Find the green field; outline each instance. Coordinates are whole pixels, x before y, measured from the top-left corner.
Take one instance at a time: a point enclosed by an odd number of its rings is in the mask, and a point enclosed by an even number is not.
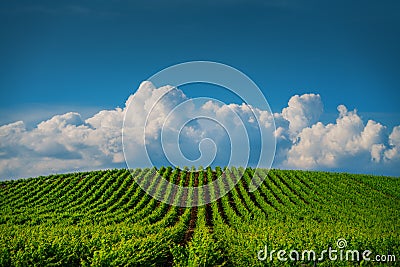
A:
[[[4,182],[0,182],[0,266],[219,266],[262,266],[269,265],[314,266],[316,262],[306,259],[279,261],[276,253],[261,262],[256,255],[267,246],[268,250],[298,250],[315,250],[318,257],[320,252],[330,247],[337,249],[337,240],[342,238],[348,242],[345,250],[373,251],[369,258],[374,259],[375,255],[394,256],[396,261],[387,262],[384,266],[400,266],[400,178],[338,173],[274,170],[262,170],[258,175],[268,175],[259,189],[251,193],[247,190],[254,173],[254,169],[232,168],[225,171],[226,179],[232,182],[242,177],[233,189],[217,201],[199,207],[185,208],[165,204],[154,199],[145,193],[135,181],[151,181],[156,171],[164,177],[181,186],[200,186],[214,180],[222,174],[221,168],[193,172],[168,167],[157,169],[135,169],[132,174],[124,169],[63,174]],[[331,266],[380,265],[372,261],[351,261],[341,260],[331,261],[326,258],[317,262],[316,266]],[[151,182],[146,186],[167,196],[171,190]],[[210,197],[201,194],[197,195],[176,196],[176,200],[182,199],[188,203],[194,199]],[[220,183],[209,194],[217,194],[225,184]]]

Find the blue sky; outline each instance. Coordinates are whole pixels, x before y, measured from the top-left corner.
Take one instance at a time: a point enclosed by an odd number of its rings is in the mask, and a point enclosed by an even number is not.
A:
[[[334,122],[337,116],[337,105],[344,104],[350,110],[356,109],[365,122],[369,119],[373,119],[391,129],[400,123],[399,101],[400,97],[400,4],[396,1],[266,1],[185,1],[181,0],[163,1],[115,1],[3,1],[0,5],[0,70],[0,126],[22,119],[29,127],[35,127],[35,123],[69,111],[79,112],[85,119],[104,109],[113,109],[118,106],[123,107],[126,100],[139,86],[142,81],[168,66],[192,60],[209,60],[228,64],[247,74],[264,91],[273,112],[281,112],[292,96],[313,93],[319,94],[323,100],[324,112],[320,119],[323,123]],[[236,101],[211,88],[207,91],[183,90],[190,97],[207,94],[227,99],[227,103]]]
[[[210,60],[232,65],[250,76],[265,91],[273,111],[281,109],[292,95],[317,91],[323,96],[327,112],[335,111],[337,105],[344,104],[355,107],[361,112],[398,113],[400,74],[400,16],[400,4],[396,1],[386,1],[381,4],[374,1],[225,1],[191,3],[176,1],[158,1],[9,1],[1,3],[0,32],[2,39],[0,46],[1,68],[0,85],[2,90],[1,109],[12,109],[38,103],[42,104],[107,108],[123,103],[131,90],[135,90],[142,81],[158,71],[173,64],[193,60]]]

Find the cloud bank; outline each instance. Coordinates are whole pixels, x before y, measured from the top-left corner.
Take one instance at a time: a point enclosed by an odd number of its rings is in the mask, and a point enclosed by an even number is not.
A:
[[[140,145],[144,139],[152,161],[159,165],[173,161],[178,153],[163,153],[163,148],[167,151],[176,151],[174,137],[179,136],[180,151],[195,165],[206,165],[214,155],[213,165],[226,165],[231,149],[242,150],[241,145],[231,146],[229,141],[235,140],[235,134],[245,129],[250,139],[255,141],[250,148],[250,164],[260,151],[257,140],[261,131],[272,131],[277,139],[277,149],[273,167],[295,169],[329,170],[390,175],[400,176],[400,126],[390,129],[376,121],[370,120],[365,123],[355,110],[350,111],[343,105],[338,106],[338,114],[335,122],[327,124],[320,123],[320,117],[323,113],[323,103],[319,94],[294,95],[288,102],[288,106],[279,113],[272,114],[245,104],[224,104],[214,100],[199,102],[191,100],[181,90],[167,86],[156,88],[149,82],[143,82],[135,93],[128,98],[124,107],[111,110],[103,110],[88,119],[83,120],[80,114],[73,112],[57,115],[36,125],[33,129],[29,129],[22,120],[0,127],[0,180],[75,171],[120,167],[126,167],[124,159],[122,143],[122,124],[129,105],[134,105],[139,112],[129,117],[129,132],[134,139],[129,150],[130,161],[141,167],[146,166],[145,151]],[[220,122],[219,124],[212,120],[199,120],[186,123],[193,114],[203,114]],[[152,109],[154,103],[165,91],[169,91],[156,106]],[[150,114],[147,121],[145,135],[140,127],[146,121],[146,114]],[[181,103],[179,112],[170,113]],[[176,125],[186,125],[181,129],[176,129]],[[273,118],[276,125],[275,132],[273,126]]]
[[[252,154],[250,161],[252,165],[257,166],[257,149],[260,150],[262,131],[272,138],[274,129],[273,124],[273,115],[269,112],[260,110],[244,104],[225,104],[217,100],[208,98],[201,98],[189,99],[179,89],[169,86],[165,86],[157,89],[149,82],[144,82],[130,101],[130,109],[125,108],[124,142],[124,149],[129,167],[156,165],[193,166],[225,165],[246,166],[248,162],[248,157]],[[273,156],[273,140],[269,140],[271,152],[270,162]],[[263,142],[264,148],[268,148],[267,142]],[[262,127],[257,127],[259,122]],[[262,140],[268,141],[267,137]],[[247,142],[250,138],[251,142]]]

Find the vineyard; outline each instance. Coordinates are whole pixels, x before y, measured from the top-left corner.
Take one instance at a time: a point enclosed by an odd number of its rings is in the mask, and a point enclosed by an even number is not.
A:
[[[0,182],[0,266],[266,266],[284,265],[297,266],[331,266],[380,265],[375,261],[330,261],[326,258],[319,261],[306,259],[280,261],[276,255],[271,259],[260,260],[258,256],[260,250],[314,250],[318,253],[331,247],[337,249],[337,239],[346,239],[346,249],[372,250],[371,259],[378,254],[395,256],[397,261],[387,262],[385,266],[400,266],[400,178],[338,173],[273,170],[256,172],[250,168],[207,168],[196,171],[163,167],[159,169],[137,169],[130,172],[124,169],[74,173]],[[203,198],[208,200],[227,186],[223,181],[236,184],[233,189],[216,201],[196,207],[181,207],[166,204],[151,197],[138,184],[146,180],[146,187],[168,198],[171,189],[151,178],[157,174],[180,186],[197,187],[207,184],[221,176],[226,177],[206,194],[196,190],[186,195],[174,195],[174,201],[184,201],[190,206],[191,200]],[[267,177],[256,191],[248,190],[252,178],[261,179]]]

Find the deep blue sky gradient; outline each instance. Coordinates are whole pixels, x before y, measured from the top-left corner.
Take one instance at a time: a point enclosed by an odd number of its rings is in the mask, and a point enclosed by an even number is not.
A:
[[[365,118],[373,118],[391,127],[399,124],[400,76],[400,1],[241,1],[186,1],[180,0],[162,1],[3,1],[0,5],[0,118],[0,124],[12,121],[39,106],[56,111],[58,107],[72,107],[77,111],[111,108],[122,106],[127,98],[138,86],[140,82],[166,67],[174,64],[192,60],[209,60],[228,64],[244,72],[263,90],[273,111],[278,112],[287,105],[288,99],[295,94],[319,93],[322,97],[327,115],[336,113],[336,107],[343,103],[350,109],[357,108]],[[186,94],[196,96],[198,92],[187,90]]]

